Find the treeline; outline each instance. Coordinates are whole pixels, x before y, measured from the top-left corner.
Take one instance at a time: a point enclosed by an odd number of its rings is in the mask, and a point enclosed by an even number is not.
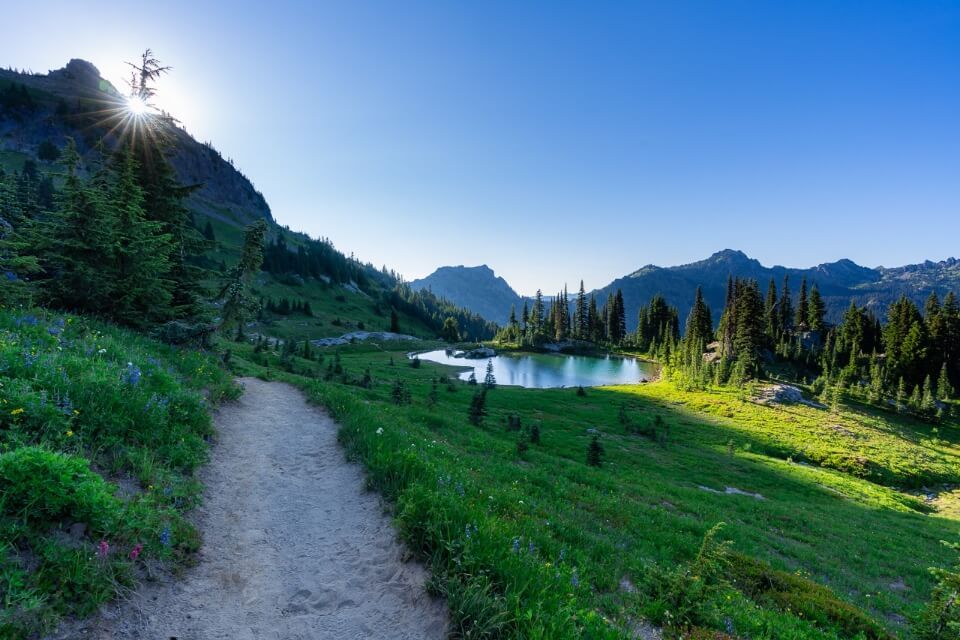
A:
[[[159,147],[149,144],[134,144],[130,139],[122,141],[114,151],[101,153],[95,162],[85,168],[72,140],[59,155],[63,188],[55,190],[50,176],[39,176],[34,163],[26,162],[23,171],[0,175],[0,267],[3,271],[2,304],[38,303],[57,308],[97,315],[127,326],[142,328],[169,320],[201,315],[205,294],[200,282],[204,272],[192,261],[207,247],[182,202],[188,192],[178,184]]]
[[[816,286],[808,290],[804,280],[795,300],[785,279],[779,292],[772,280],[763,296],[755,280],[731,279],[728,284],[727,301],[715,332],[712,327],[711,313],[699,292],[688,317],[683,339],[663,341],[656,354],[681,384],[700,387],[730,383],[740,386],[749,379],[762,377],[768,364],[788,364],[798,380],[814,378],[813,387],[827,403],[844,394],[932,418],[943,409],[942,401],[952,397],[960,377],[960,304],[952,291],[942,300],[933,292],[922,309],[904,295],[889,308],[884,322],[869,310],[852,303],[836,326],[824,321],[824,304]]]
[[[272,274],[280,276],[295,274],[305,278],[325,279],[337,284],[352,283],[361,289],[367,289],[369,282],[368,274],[369,268],[346,256],[334,247],[328,239],[313,239],[304,237],[294,248],[289,245],[284,233],[280,233],[265,246],[263,269]]]
[[[537,291],[532,306],[525,301],[519,319],[515,308],[511,308],[508,324],[498,332],[496,338],[497,342],[536,347],[549,342],[560,342],[571,340],[601,343],[621,344],[627,336],[623,296],[620,290],[610,295],[599,307],[595,295],[586,296],[582,280],[580,288],[572,305],[566,288],[557,294],[548,306],[541,290]]]
[[[25,85],[13,81],[0,89],[0,115],[4,115],[13,117],[18,120],[24,116],[31,114],[37,109],[37,105],[30,92]]]
[[[383,302],[394,310],[419,319],[439,336],[450,342],[488,340],[496,334],[498,328],[496,324],[485,319],[480,315],[458,306],[434,294],[426,289],[415,291],[406,282],[398,281],[383,297]],[[394,327],[391,321],[391,330],[403,329],[401,327]]]
[[[281,298],[276,301],[271,298],[261,298],[260,303],[260,307],[261,311],[287,316],[295,314],[303,315],[309,317],[313,317],[313,312],[309,301],[302,301],[297,299]]]

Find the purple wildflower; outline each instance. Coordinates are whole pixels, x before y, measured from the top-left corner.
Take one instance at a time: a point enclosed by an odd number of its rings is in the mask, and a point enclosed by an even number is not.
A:
[[[141,376],[141,370],[131,362],[128,362],[125,374],[125,382],[131,386],[136,386],[139,384]]]
[[[171,543],[171,532],[169,527],[165,527],[161,532],[160,537],[160,542],[165,546],[169,546]]]

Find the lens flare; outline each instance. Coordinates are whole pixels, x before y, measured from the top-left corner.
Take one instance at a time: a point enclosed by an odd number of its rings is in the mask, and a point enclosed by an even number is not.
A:
[[[148,104],[139,96],[131,96],[127,98],[126,107],[127,111],[132,115],[138,117],[145,115],[148,111]]]

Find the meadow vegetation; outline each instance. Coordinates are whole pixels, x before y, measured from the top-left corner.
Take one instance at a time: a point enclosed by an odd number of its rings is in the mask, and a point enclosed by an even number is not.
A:
[[[21,639],[51,627],[62,615],[86,615],[151,571],[183,565],[199,545],[199,533],[182,517],[199,499],[200,487],[194,473],[205,460],[212,429],[209,407],[239,392],[215,358],[193,349],[176,349],[125,330],[77,316],[40,310],[0,310],[0,603],[0,639]]]
[[[476,399],[482,388],[451,379],[449,369],[424,361],[413,367],[402,352],[360,344],[316,351],[309,360],[237,344],[231,361],[240,372],[292,381],[335,415],[348,455],[366,465],[370,484],[394,502],[401,535],[433,567],[433,588],[448,599],[457,630],[462,637],[622,637],[646,619],[676,636],[775,638],[908,638],[911,621],[919,616],[936,580],[927,567],[951,565],[953,552],[939,541],[958,539],[960,523],[937,512],[915,488],[960,481],[956,423],[948,420],[938,426],[845,400],[834,412],[800,405],[766,406],[752,402],[747,392],[729,388],[683,391],[669,381],[623,387],[538,390],[499,386],[485,390],[482,419],[474,420]],[[587,464],[594,437],[603,447],[600,466]],[[396,387],[404,388],[404,402],[395,402]]]

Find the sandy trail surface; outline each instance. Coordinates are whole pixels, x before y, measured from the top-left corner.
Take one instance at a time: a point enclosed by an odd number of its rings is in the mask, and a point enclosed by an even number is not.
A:
[[[215,419],[220,438],[203,473],[206,494],[195,518],[204,538],[198,564],[179,579],[146,584],[130,600],[106,607],[95,619],[66,627],[54,638],[177,640],[345,639],[376,638],[396,640],[445,638],[448,624],[445,604],[428,596],[423,586],[427,576],[422,566],[408,560],[377,494],[365,490],[362,469],[347,462],[336,440],[337,425],[321,410],[307,404],[298,390],[283,384],[244,378],[245,392],[238,402],[224,407]]]

